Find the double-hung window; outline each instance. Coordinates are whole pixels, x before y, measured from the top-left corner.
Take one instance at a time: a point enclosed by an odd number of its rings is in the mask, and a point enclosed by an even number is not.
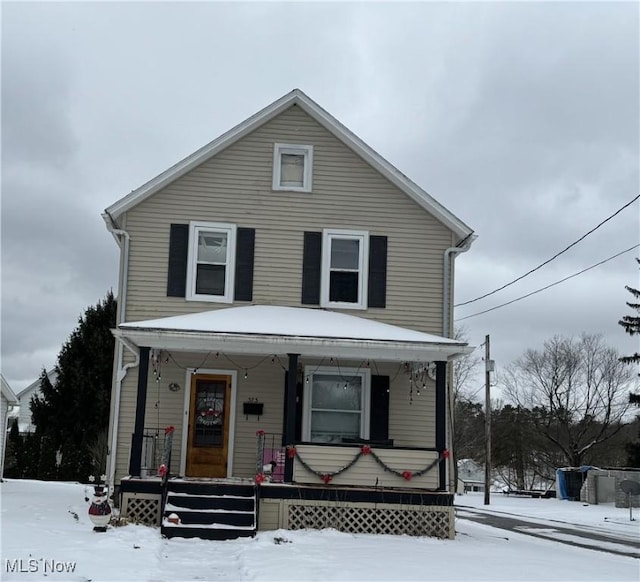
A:
[[[346,439],[369,438],[370,371],[351,368],[315,368],[310,366],[305,369],[305,378],[303,420],[303,439],[310,442],[339,443]]]
[[[273,190],[281,190],[311,192],[312,184],[313,146],[309,145],[300,145],[276,143],[274,147],[273,182]]]
[[[235,266],[236,244],[236,225],[224,223],[190,222],[189,251],[187,267],[187,299],[218,302],[232,302]]]
[[[327,307],[359,309],[367,309],[367,289],[369,242],[368,232],[333,229],[323,231],[322,260],[321,305]]]

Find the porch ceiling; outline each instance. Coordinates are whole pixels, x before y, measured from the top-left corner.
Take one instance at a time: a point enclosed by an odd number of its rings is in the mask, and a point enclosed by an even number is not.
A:
[[[200,352],[223,351],[230,353],[261,355],[295,353],[304,356],[330,356],[348,359],[373,359],[381,361],[445,361],[470,352],[473,348],[462,342],[354,316],[321,309],[298,308],[277,306],[248,306],[218,309],[186,315],[121,324],[113,332],[115,337],[127,340],[138,346],[157,349]]]

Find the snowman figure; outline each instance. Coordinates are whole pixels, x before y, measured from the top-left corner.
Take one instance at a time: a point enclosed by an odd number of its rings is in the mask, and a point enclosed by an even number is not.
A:
[[[108,491],[104,485],[96,484],[94,487],[94,492],[88,512],[90,519],[94,525],[94,531],[99,532],[106,532],[107,526],[111,518],[112,511],[107,496]]]

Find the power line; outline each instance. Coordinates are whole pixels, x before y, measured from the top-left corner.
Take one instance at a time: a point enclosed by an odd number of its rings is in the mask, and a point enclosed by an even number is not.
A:
[[[621,212],[640,198],[640,194],[639,194],[600,223],[561,251],[528,272],[492,291],[470,300],[454,305],[454,307],[460,307],[478,301],[494,294],[512,285],[538,270],[552,261],[576,245],[603,225]]]
[[[614,255],[580,271],[544,287],[517,298],[502,304],[455,320],[456,322],[461,321],[487,313],[509,305],[521,300],[529,297],[566,281],[614,259],[639,247],[640,247],[640,243],[633,246]]]

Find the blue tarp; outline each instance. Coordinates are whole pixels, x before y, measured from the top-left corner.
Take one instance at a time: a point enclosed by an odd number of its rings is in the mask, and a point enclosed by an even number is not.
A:
[[[579,500],[580,494],[580,490],[586,478],[586,473],[596,467],[590,466],[582,466],[578,468],[570,467],[561,468],[557,469],[557,495],[559,499],[572,500]]]

